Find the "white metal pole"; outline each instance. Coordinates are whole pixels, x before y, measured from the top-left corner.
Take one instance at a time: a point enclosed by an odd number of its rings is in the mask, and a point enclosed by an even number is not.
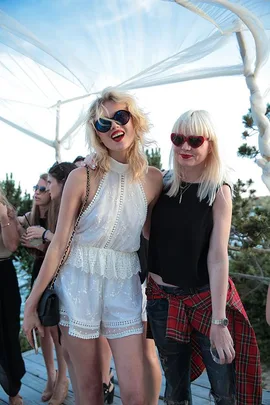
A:
[[[56,107],[56,124],[55,143],[55,153],[56,161],[61,162],[61,144],[59,140],[59,135],[60,117],[60,112],[61,100],[58,100]]]

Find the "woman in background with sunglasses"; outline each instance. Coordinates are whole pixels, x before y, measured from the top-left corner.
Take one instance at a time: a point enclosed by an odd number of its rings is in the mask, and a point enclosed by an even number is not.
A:
[[[92,104],[88,113],[87,128],[87,138],[90,147],[96,151],[96,170],[90,173],[90,187],[89,204],[80,221],[73,240],[69,257],[61,269],[55,285],[61,303],[60,324],[64,346],[69,355],[68,365],[74,391],[76,404],[85,405],[99,405],[103,403],[102,381],[98,345],[98,338],[101,334],[109,340],[115,363],[121,392],[121,400],[124,405],[145,405],[143,357],[142,293],[139,275],[140,267],[137,251],[140,245],[140,235],[146,220],[148,207],[150,211],[162,188],[162,175],[156,168],[148,168],[146,157],[143,150],[144,136],[148,131],[149,125],[147,118],[137,106],[132,96],[111,90],[107,90]],[[38,302],[44,290],[53,276],[67,244],[80,208],[85,198],[87,177],[85,168],[79,168],[70,175],[65,187],[61,203],[61,207],[55,235],[50,245],[38,277],[25,307],[24,331],[32,344],[31,330],[36,327],[43,333],[36,311]]]
[[[216,404],[223,405],[261,405],[261,386],[259,354],[254,333],[233,283],[228,277],[229,267],[227,250],[231,224],[232,208],[231,188],[219,154],[217,137],[209,115],[206,111],[188,111],[179,117],[175,123],[171,134],[173,170],[164,176],[164,189],[152,212],[151,229],[149,242],[148,269],[150,273],[147,289],[148,302],[147,309],[151,331],[159,352],[166,379],[165,401],[169,404],[192,404],[190,382],[199,376],[206,366],[211,386],[211,392]]]
[[[46,173],[41,175],[37,184],[33,188],[34,193],[33,200],[33,205],[31,211],[19,218],[20,223],[25,230],[21,237],[21,242],[24,247],[31,249],[30,252],[34,257],[34,261],[32,270],[31,287],[32,287],[37,277],[45,255],[45,251],[47,247],[42,240],[42,236],[45,230],[48,226],[48,211],[51,203],[51,199],[47,187],[47,181],[48,175]],[[56,377],[56,373],[54,363],[53,344],[53,340],[49,329],[47,329],[43,337],[39,337],[47,373],[47,383],[40,399],[44,402],[49,401],[52,396]]]
[[[35,187],[34,202],[32,211],[29,216],[26,214],[25,219],[29,218],[29,223],[31,226],[27,228],[27,232],[23,235],[22,240],[24,246],[29,247],[33,247],[33,241],[40,241],[40,245],[35,247],[37,252],[34,263],[32,275],[32,286],[38,275],[45,256],[45,252],[54,235],[58,216],[63,188],[70,172],[76,168],[75,164],[67,162],[54,164],[49,170],[48,174],[42,175],[38,183]],[[67,367],[64,358],[63,349],[59,342],[58,332],[57,327],[48,327],[44,329],[44,336],[40,337],[42,351],[47,371],[47,384],[41,398],[43,402],[49,401],[49,405],[60,405],[66,398],[68,391],[68,380],[66,376]],[[55,369],[53,348],[55,347],[58,369]]]

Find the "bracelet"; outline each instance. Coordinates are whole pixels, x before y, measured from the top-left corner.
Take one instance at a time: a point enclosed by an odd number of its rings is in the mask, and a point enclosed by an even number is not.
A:
[[[43,243],[46,243],[46,236],[45,238],[46,232],[49,230],[45,230],[42,235],[42,239]]]
[[[10,225],[9,221],[7,224],[3,225],[1,223],[1,228],[4,228],[10,226]]]

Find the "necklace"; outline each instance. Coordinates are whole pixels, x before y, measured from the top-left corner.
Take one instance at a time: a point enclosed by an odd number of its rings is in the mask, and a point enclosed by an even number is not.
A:
[[[183,194],[190,188],[192,184],[195,184],[193,183],[188,183],[184,186],[181,186],[180,184],[180,192],[179,203],[181,203],[182,202]]]
[[[179,203],[183,202],[182,201],[183,195],[191,186],[192,185],[197,183],[200,178],[199,176],[195,181],[190,183],[185,183],[187,184],[185,186],[182,186],[181,183],[179,188],[180,190]]]

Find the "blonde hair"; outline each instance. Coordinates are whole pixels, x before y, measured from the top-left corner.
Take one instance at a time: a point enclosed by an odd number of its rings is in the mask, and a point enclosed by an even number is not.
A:
[[[145,173],[148,165],[146,156],[143,149],[145,142],[144,134],[150,131],[149,130],[150,126],[149,121],[145,113],[138,107],[134,97],[126,93],[110,88],[104,90],[99,98],[96,99],[91,105],[88,112],[86,130],[86,141],[90,149],[94,149],[96,153],[95,162],[99,172],[104,173],[110,170],[109,155],[108,150],[97,135],[94,124],[97,120],[104,116],[104,103],[110,101],[117,103],[122,103],[126,105],[127,110],[131,113],[131,117],[135,133],[135,140],[129,148],[127,152],[127,161],[130,165],[131,174],[134,181],[141,179]]]
[[[15,216],[15,209],[12,205],[8,200],[6,196],[4,191],[0,185],[0,203],[1,203],[7,207],[9,212],[9,214],[14,213]]]
[[[175,123],[171,132],[179,133],[186,135],[192,135],[203,136],[209,140],[209,153],[206,158],[203,172],[200,178],[200,183],[197,195],[200,200],[201,201],[207,197],[209,205],[212,205],[215,199],[217,190],[226,182],[230,185],[230,181],[227,177],[227,173],[220,156],[216,132],[209,113],[204,110],[189,110],[180,116]],[[167,194],[170,196],[176,196],[179,191],[183,178],[183,171],[177,160],[177,158],[172,147],[171,154],[171,160],[173,168],[173,172],[169,190]]]

